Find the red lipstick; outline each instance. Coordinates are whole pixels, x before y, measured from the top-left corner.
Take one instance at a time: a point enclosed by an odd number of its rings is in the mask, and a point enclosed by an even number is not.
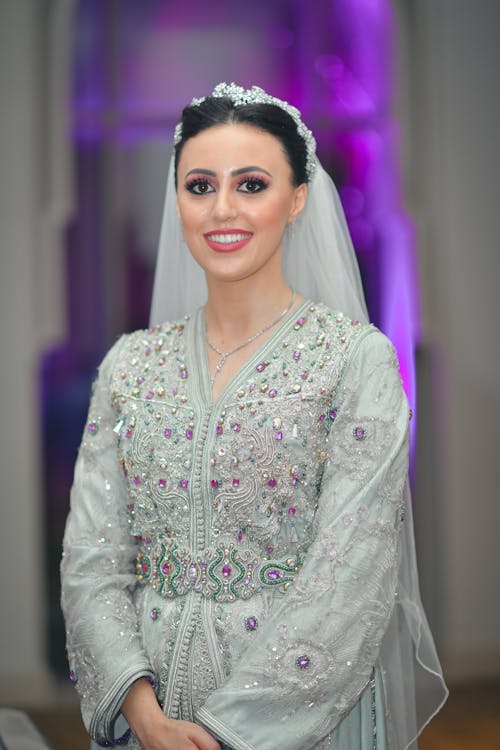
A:
[[[216,252],[226,253],[236,251],[242,248],[251,240],[253,233],[243,230],[235,228],[229,229],[222,229],[210,231],[204,234],[205,241],[210,248]]]

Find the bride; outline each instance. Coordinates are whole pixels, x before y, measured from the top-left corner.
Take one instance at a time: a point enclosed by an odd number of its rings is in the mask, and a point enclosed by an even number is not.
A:
[[[77,464],[65,537],[62,579],[71,678],[80,692],[83,718],[95,743],[148,750],[298,750],[331,748],[362,750],[415,747],[416,735],[444,703],[446,689],[418,592],[407,476],[409,411],[392,345],[368,320],[354,254],[334,185],[315,157],[315,140],[294,108],[258,89],[220,83],[212,94],[184,108],[169,174],[152,311],[154,327],[123,336],[111,349],[100,368]]]

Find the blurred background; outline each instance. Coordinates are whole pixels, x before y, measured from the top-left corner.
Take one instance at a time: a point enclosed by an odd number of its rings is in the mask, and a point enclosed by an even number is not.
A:
[[[205,96],[219,80],[258,85],[298,106],[317,138],[319,155],[339,188],[359,260],[372,319],[390,336],[399,351],[405,387],[417,417],[413,422],[413,470],[414,508],[422,593],[458,714],[478,715],[487,705],[495,739],[491,745],[472,727],[472,748],[500,747],[500,569],[499,336],[500,212],[498,207],[500,104],[500,2],[493,0],[186,0],[0,0],[0,411],[3,427],[0,434],[0,706],[27,707],[34,716],[72,709],[76,696],[67,684],[58,572],[62,536],[74,463],[96,365],[119,333],[146,325],[172,133],[182,108],[194,96]],[[444,727],[425,747],[464,747],[459,739],[446,746]]]

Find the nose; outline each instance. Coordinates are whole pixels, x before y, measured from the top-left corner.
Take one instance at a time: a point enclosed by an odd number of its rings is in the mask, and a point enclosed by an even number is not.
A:
[[[216,195],[216,199],[214,205],[214,218],[218,221],[222,222],[234,218],[237,212],[236,205],[236,197],[233,192],[230,185],[226,185],[222,184],[219,188]]]

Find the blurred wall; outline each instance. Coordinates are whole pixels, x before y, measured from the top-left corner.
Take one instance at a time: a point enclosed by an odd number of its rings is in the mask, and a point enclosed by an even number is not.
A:
[[[500,458],[498,428],[500,421],[500,307],[498,287],[500,276],[500,221],[499,198],[500,152],[500,98],[497,91],[500,66],[500,4],[495,0],[398,0],[396,4],[400,23],[402,72],[400,83],[404,138],[404,157],[409,211],[418,221],[423,327],[420,449],[421,455],[416,502],[417,528],[423,592],[439,641],[440,651],[448,677],[456,680],[486,676],[500,678],[500,602],[498,579],[500,572]]]
[[[40,5],[34,0],[18,0],[14,3],[1,2],[0,14],[0,285],[0,413],[3,427],[0,434],[0,572],[0,704],[6,705],[31,688],[34,695],[46,686],[43,647],[44,592],[41,530],[42,520],[38,434],[39,425],[36,375],[41,345],[41,333],[37,308],[37,249],[39,245],[41,188],[41,87]]]

